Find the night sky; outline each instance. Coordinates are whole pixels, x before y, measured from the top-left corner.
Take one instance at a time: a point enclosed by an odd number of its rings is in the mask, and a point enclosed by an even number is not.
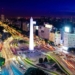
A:
[[[29,16],[38,16],[36,17],[41,16],[46,16],[57,15],[61,16],[62,15],[75,15],[75,1],[73,0],[0,0],[0,14],[2,14],[2,13],[6,15],[7,16],[12,16],[10,17],[17,16],[24,16],[22,17]]]

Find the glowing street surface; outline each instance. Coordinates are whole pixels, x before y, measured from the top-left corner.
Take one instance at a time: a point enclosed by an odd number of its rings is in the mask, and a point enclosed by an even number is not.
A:
[[[8,38],[8,39],[4,41],[2,51],[1,50],[2,58],[3,56],[6,60],[4,67],[3,69],[2,67],[2,71],[0,73],[3,75],[23,75],[27,68],[28,69],[30,67],[34,66],[35,67],[36,66],[37,67],[35,63],[36,62],[32,62],[32,63],[25,58],[20,57],[22,56],[19,57],[13,54],[10,48],[10,44],[9,46],[10,42],[14,39],[12,37]],[[49,47],[45,44],[42,43],[44,42],[40,43],[42,42],[40,41],[41,42],[36,45],[42,44],[40,45],[42,48],[43,50],[44,48],[43,52],[42,49],[40,52],[45,55],[46,54],[53,56],[54,56],[55,59],[59,61],[57,62],[62,62],[60,64],[64,66],[67,70],[68,72],[68,68],[66,63],[65,65],[64,63],[60,57],[61,56],[54,54],[56,53],[43,53],[44,49],[45,50],[51,50],[48,52],[53,52],[53,48],[51,46]],[[10,32],[14,38],[17,37],[21,37],[19,38],[26,39],[24,38],[28,39],[25,37],[21,36],[21,34],[20,34],[14,30],[12,29],[14,28],[6,27],[8,26],[4,24],[0,24],[7,30],[9,31],[7,32]],[[31,44],[31,46],[29,46],[30,51],[31,50],[34,50],[34,44],[34,40],[32,40],[33,38],[32,34],[31,37],[31,41],[32,42],[33,42],[33,46],[32,45],[32,43],[29,44]],[[74,75],[75,73],[75,72],[70,72],[71,75]],[[33,32],[34,31],[30,32],[33,33]],[[70,67],[69,71],[71,69]],[[29,39],[28,40],[29,42]],[[71,68],[71,65],[70,66]],[[72,68],[73,70],[73,67]]]

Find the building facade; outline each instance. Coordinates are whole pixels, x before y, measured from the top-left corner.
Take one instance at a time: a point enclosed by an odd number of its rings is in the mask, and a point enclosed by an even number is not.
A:
[[[39,26],[38,32],[38,36],[41,38],[45,39],[49,39],[49,32],[50,34],[49,28],[47,28],[43,26]]]
[[[4,22],[5,18],[3,14],[1,16],[1,21]]]
[[[39,37],[45,39],[49,40],[53,42],[54,42],[55,45],[61,44],[61,34],[57,32],[55,33],[50,31],[50,28],[47,28],[43,26],[39,26],[38,33]]]
[[[53,42],[55,42],[55,33],[51,32],[50,32],[49,36],[49,40]]]
[[[56,32],[57,33],[50,32],[49,39],[50,41],[54,42],[55,45],[61,44],[61,34]]]
[[[56,32],[55,35],[55,42],[54,40],[55,45],[57,45],[61,44],[61,34]]]
[[[75,32],[74,34],[68,33],[64,33],[64,46],[69,48],[73,47],[71,48],[75,48]]]
[[[22,25],[22,30],[25,31],[29,31],[29,24],[27,22],[23,22]]]
[[[16,27],[21,28],[21,21],[18,21],[14,24],[16,24]]]

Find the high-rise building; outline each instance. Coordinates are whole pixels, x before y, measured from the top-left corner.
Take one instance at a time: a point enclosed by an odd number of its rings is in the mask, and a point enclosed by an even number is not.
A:
[[[17,21],[16,23],[16,27],[21,28],[21,21]]]
[[[54,42],[55,45],[61,44],[61,34],[57,32],[55,33],[50,31],[51,29],[43,26],[39,26],[38,30],[38,34],[40,38],[46,39],[51,41]]]
[[[53,25],[49,24],[45,24],[45,26],[47,29],[48,27],[51,32],[52,30]]]
[[[61,44],[61,34],[56,32],[55,35],[55,42],[54,40],[55,45]]]
[[[29,31],[29,24],[25,22],[23,22],[22,25],[22,30],[25,31]]]
[[[55,33],[51,32],[50,32],[49,36],[49,40],[53,42],[55,42]]]
[[[55,45],[61,44],[61,34],[56,32],[57,33],[50,32],[49,39],[50,41],[54,42]]]
[[[75,28],[74,26],[73,31],[75,34]]]
[[[72,33],[64,33],[64,46],[70,48],[72,47],[75,48],[75,33],[71,34]]]
[[[49,39],[49,35],[50,31],[49,28],[47,28],[43,26],[39,26],[38,30],[38,34],[40,38],[47,39]]]
[[[1,16],[1,21],[4,22],[5,18],[3,14]]]

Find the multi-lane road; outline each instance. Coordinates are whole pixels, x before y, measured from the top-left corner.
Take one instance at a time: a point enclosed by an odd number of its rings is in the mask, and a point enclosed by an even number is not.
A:
[[[12,64],[13,60],[14,57],[15,59],[15,57],[10,49],[9,44],[10,41],[8,41],[12,38],[9,39],[5,41],[4,40],[3,47],[3,48],[1,52],[3,57],[4,57],[6,61],[5,60],[5,64],[4,67],[5,65],[4,70],[2,67],[2,74],[4,75],[3,73],[4,71],[5,75],[8,74],[6,75],[24,75],[18,70],[20,69],[16,68],[18,67]],[[5,69],[5,67],[6,67],[6,68]],[[6,70],[7,70],[7,71],[6,72]],[[9,71],[9,74],[8,73]]]
[[[27,65],[29,64],[28,63],[22,60],[17,59],[17,60],[15,59],[18,57],[14,55],[11,50],[9,45],[10,43],[13,39],[13,38],[14,37],[18,38],[17,37],[28,40],[28,38],[27,37],[23,37],[23,35],[22,35],[18,32],[12,28],[5,24],[2,24],[0,21],[0,25],[4,27],[6,30],[12,34],[13,37],[12,37],[7,39],[8,40],[5,40],[3,44],[3,48],[1,52],[2,56],[6,59],[5,66],[5,68],[2,68],[2,72],[0,72],[1,73],[3,74],[1,75],[23,75],[23,74],[25,70],[22,70],[24,69],[19,66],[26,64],[28,64],[24,66],[27,68],[26,69],[29,67],[33,66],[31,65]],[[66,68],[64,69],[67,69],[71,75],[75,73],[69,70],[71,69],[68,69],[65,63],[56,55],[52,53],[52,54],[49,55],[54,56],[54,58],[64,67]],[[46,47],[48,46],[44,44],[43,47],[45,49],[54,51],[49,47]],[[13,60],[14,60],[18,62],[20,62],[15,64],[15,62],[13,65]],[[17,67],[18,64],[19,67]],[[40,42],[40,44],[41,44],[41,43]],[[60,63],[60,62],[61,62],[62,63]]]

